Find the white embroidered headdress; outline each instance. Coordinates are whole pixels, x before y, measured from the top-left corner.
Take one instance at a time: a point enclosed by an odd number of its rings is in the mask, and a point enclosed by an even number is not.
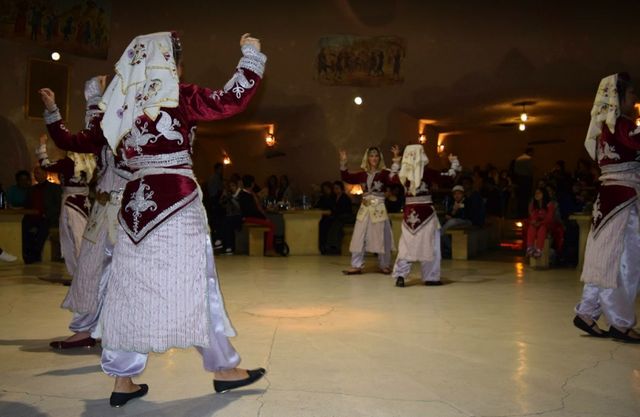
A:
[[[67,155],[74,163],[74,179],[80,181],[78,180],[84,179],[86,183],[90,183],[97,164],[95,158],[93,154],[85,153],[68,152]]]
[[[595,160],[596,156],[597,142],[602,130],[603,123],[606,124],[609,130],[614,133],[617,119],[620,115],[619,102],[619,98],[617,88],[618,75],[614,74],[601,79],[591,112],[591,119],[584,145],[591,158]]]
[[[406,146],[403,154],[399,176],[400,181],[403,186],[408,179],[410,184],[407,192],[413,195],[415,195],[417,189],[421,184],[425,166],[429,163],[429,160],[422,145],[418,144]]]
[[[377,151],[380,158],[380,161],[378,165],[377,169],[380,170],[386,169],[386,164],[385,166],[383,155],[379,148],[375,147],[369,147],[365,152],[360,166],[364,171],[368,172],[372,171],[368,161],[369,153],[373,150]]]
[[[104,135],[111,147],[114,151],[121,140],[132,128],[137,118],[144,114],[154,121],[158,115],[161,107],[176,108],[179,102],[179,82],[176,64],[173,54],[172,35],[169,31],[137,36],[129,45],[115,66],[115,76],[107,88],[99,105],[105,113],[101,125]]]

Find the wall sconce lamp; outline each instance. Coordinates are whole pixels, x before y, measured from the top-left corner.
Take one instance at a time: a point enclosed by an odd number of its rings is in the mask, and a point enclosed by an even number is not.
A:
[[[273,133],[268,133],[266,137],[265,138],[265,142],[267,146],[267,147],[271,147],[275,146],[276,142],[276,141],[275,137]]]

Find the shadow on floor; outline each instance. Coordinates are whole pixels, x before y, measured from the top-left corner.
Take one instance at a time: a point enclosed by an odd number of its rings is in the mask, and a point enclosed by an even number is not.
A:
[[[253,389],[224,394],[210,394],[194,398],[190,398],[160,403],[150,402],[144,399],[134,400],[129,403],[122,409],[110,407],[107,398],[99,400],[91,400],[85,401],[85,410],[81,417],[99,417],[120,416],[126,414],[126,416],[149,417],[209,417],[215,414],[231,403],[240,399],[245,396],[263,394],[265,390],[257,390]],[[150,390],[154,389],[151,385]]]
[[[4,401],[0,401],[0,416],[25,417],[49,417],[49,414],[47,414],[37,408],[30,405],[16,402]]]
[[[51,339],[28,339],[0,340],[0,346],[19,346],[19,350],[24,352],[39,353],[49,352],[67,356],[101,355],[102,348],[97,344],[95,347],[87,348],[88,347],[62,350],[54,350],[48,344],[54,340],[59,340],[64,339],[68,336],[60,336],[62,337]]]
[[[100,365],[92,365],[76,368],[56,370],[53,370],[34,375],[36,376],[61,376],[82,375],[94,373],[103,373],[102,369]]]

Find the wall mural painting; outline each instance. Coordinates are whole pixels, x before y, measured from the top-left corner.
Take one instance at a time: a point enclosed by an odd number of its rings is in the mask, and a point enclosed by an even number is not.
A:
[[[398,84],[404,81],[402,69],[406,51],[406,39],[388,36],[367,37],[340,35],[322,37],[319,42],[316,65],[316,79],[321,83],[327,85],[372,86],[380,86]]]
[[[53,50],[89,57],[106,59],[108,54],[111,8],[111,0],[0,0],[0,37],[12,40],[34,44]]]

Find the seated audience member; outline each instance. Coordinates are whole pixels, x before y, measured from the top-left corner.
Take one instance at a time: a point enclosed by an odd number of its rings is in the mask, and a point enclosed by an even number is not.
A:
[[[224,211],[220,203],[221,195],[224,187],[223,172],[224,165],[221,163],[216,163],[214,166],[214,172],[207,181],[205,187],[202,187],[204,196],[203,202],[206,209],[212,234],[212,240],[216,248],[222,247],[222,220],[224,217]]]
[[[341,181],[335,181],[333,187],[334,193],[336,197],[336,204],[332,214],[334,218],[334,221],[329,229],[327,240],[327,250],[329,254],[340,254],[342,245],[343,235],[343,230],[344,226],[354,224],[356,217],[354,213],[352,200],[345,191],[344,183]]]
[[[451,256],[451,237],[446,234],[447,230],[454,227],[463,227],[472,225],[464,187],[460,185],[455,185],[452,190],[453,198],[446,206],[445,222],[441,229],[442,253],[443,257],[450,258]]]
[[[564,244],[564,233],[565,231],[564,222],[558,199],[556,188],[552,185],[548,184],[546,188],[550,201],[554,207],[553,219],[550,227],[548,231],[553,239],[553,246],[557,253],[561,255]]]
[[[13,262],[17,260],[17,257],[5,251],[1,248],[0,249],[0,261],[9,262]]]
[[[7,202],[9,207],[18,208],[22,208],[26,206],[28,196],[31,185],[31,174],[25,170],[20,170],[15,175],[16,184],[11,186],[7,191]]]
[[[224,189],[220,198],[220,204],[224,210],[225,214],[222,220],[222,243],[225,254],[233,254],[235,251],[235,232],[241,229],[242,221],[242,212],[238,200],[238,196],[241,191],[236,181],[227,181],[225,185]]]
[[[538,187],[535,191],[534,198],[529,207],[529,215],[527,229],[527,256],[531,256],[538,258],[542,256],[545,240],[548,234],[553,230],[555,221],[556,211],[556,204],[551,200],[546,188]]]
[[[404,204],[403,192],[402,187],[398,184],[393,184],[385,186],[385,203],[386,209],[388,213],[397,213],[401,212]]]
[[[259,192],[258,197],[262,203],[263,207],[271,208],[275,207],[278,200],[278,187],[279,183],[276,175],[270,175],[266,182],[266,186]]]
[[[593,186],[595,181],[596,176],[593,174],[591,161],[587,159],[580,159],[577,163],[577,168],[574,174],[575,181],[580,183],[584,186],[589,187]]]
[[[486,211],[488,215],[499,217],[502,215],[501,200],[501,193],[498,185],[499,181],[499,177],[498,170],[491,166],[487,174],[484,179],[483,187],[481,193],[486,203]]]
[[[333,185],[330,181],[326,181],[321,184],[321,192],[319,197],[314,207],[318,209],[325,210],[333,210],[335,203],[335,197],[333,193]]]
[[[281,175],[278,182],[277,201],[291,202],[293,197],[291,188],[289,180],[287,175]]]
[[[47,238],[49,234],[50,227],[54,227],[58,224],[59,220],[61,205],[62,190],[60,186],[52,183],[47,180],[46,172],[38,166],[34,170],[34,176],[37,182],[30,190],[27,199],[26,208],[37,210],[37,214],[29,215],[25,215],[22,222],[23,248],[23,259],[25,263],[33,263],[42,261],[42,251]]]
[[[511,215],[513,210],[509,210],[516,207],[512,202],[512,198],[514,197],[513,188],[513,183],[510,176],[508,170],[502,170],[500,174],[498,185],[500,191],[501,205],[501,212],[502,217],[507,217]]]
[[[475,176],[474,179],[468,177],[462,178],[462,185],[464,189],[466,210],[468,218],[474,226],[484,226],[486,215],[486,208],[484,200],[480,192],[483,186],[483,180],[481,176]]]
[[[341,250],[343,234],[343,228],[345,224],[352,224],[356,221],[353,212],[353,203],[345,191],[344,183],[341,181],[335,181],[332,185],[332,193],[334,197],[333,205],[330,216],[323,216],[320,225],[321,234],[320,237],[320,247],[321,253],[334,255],[340,254]]]
[[[445,222],[441,229],[443,233],[448,229],[454,227],[468,226],[472,225],[468,210],[464,187],[461,185],[455,185],[452,190],[452,201],[447,205],[445,217]]]
[[[275,226],[267,217],[253,190],[255,186],[255,180],[253,176],[245,174],[242,178],[243,188],[237,197],[244,223],[249,224],[254,224],[267,227],[265,246],[265,256],[275,256],[276,254],[274,247]]]

